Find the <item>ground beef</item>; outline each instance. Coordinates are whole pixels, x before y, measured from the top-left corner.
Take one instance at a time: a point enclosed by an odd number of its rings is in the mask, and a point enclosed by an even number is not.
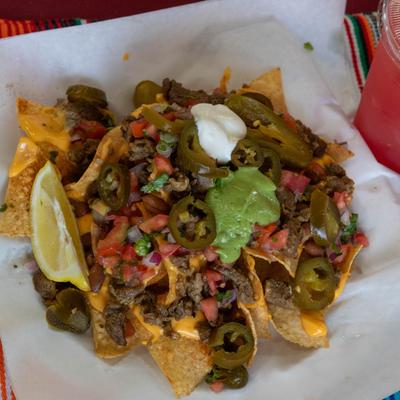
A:
[[[303,231],[301,223],[298,219],[290,219],[283,227],[288,229],[289,233],[286,245],[282,252],[289,257],[296,257],[298,248],[303,238]]]
[[[195,314],[196,308],[197,308],[192,300],[188,297],[184,297],[172,303],[168,308],[168,313],[169,317],[178,320],[182,319],[188,316],[194,316]]]
[[[276,194],[278,199],[281,206],[281,212],[284,217],[289,218],[294,214],[296,207],[296,198],[293,192],[289,189],[285,187],[280,186],[277,190]]]
[[[162,327],[171,319],[169,315],[168,308],[163,305],[157,305],[154,303],[142,305],[141,313],[143,317],[145,322],[153,325],[157,325]]]
[[[116,343],[121,346],[126,346],[127,344],[124,331],[125,329],[126,318],[124,308],[119,305],[112,304],[108,304],[104,310],[103,314],[105,318],[105,328],[107,332],[113,340]]]
[[[200,103],[223,104],[226,97],[226,95],[222,93],[214,93],[210,95],[203,90],[192,90],[184,88],[182,85],[174,80],[172,80],[165,78],[162,83],[164,96],[171,103],[175,103],[179,105],[184,107],[195,104]]]
[[[70,147],[68,154],[69,159],[79,167],[79,174],[83,174],[83,173],[87,168],[93,159],[99,144],[99,140],[91,139],[85,139],[87,140],[73,142]]]
[[[352,193],[354,190],[354,181],[346,176],[341,177],[333,176],[329,176],[320,183],[320,188],[324,191],[329,195],[333,194],[335,192],[343,192]]]
[[[142,161],[149,157],[150,157],[155,153],[155,149],[154,144],[151,140],[147,139],[137,139],[135,140],[129,144],[129,160],[133,162],[137,162]]]
[[[297,130],[302,138],[307,144],[309,144],[315,157],[322,157],[325,152],[327,147],[327,143],[322,139],[318,136],[313,133],[310,128],[306,127],[301,121],[297,120],[296,121]]]
[[[34,273],[33,278],[33,282],[35,290],[39,293],[44,300],[50,300],[54,299],[57,293],[57,290],[56,283],[50,280],[39,270],[38,270]]]
[[[333,175],[339,177],[343,177],[347,174],[346,173],[343,167],[336,163],[327,164],[325,168],[329,175]]]
[[[225,268],[221,266],[215,266],[215,269],[223,275],[227,279],[231,280],[238,292],[238,299],[244,303],[254,303],[254,293],[252,285],[250,279],[242,273],[233,267],[229,268]]]
[[[202,277],[202,274],[198,272],[192,278],[187,284],[186,290],[186,294],[191,298],[196,305],[198,305],[203,298],[202,294],[204,287],[205,284]]]
[[[127,305],[132,304],[136,296],[140,295],[144,290],[144,286],[138,281],[130,287],[123,285],[119,284],[115,281],[111,281],[109,287],[110,292],[120,304]]]
[[[173,265],[182,273],[186,275],[192,273],[192,272],[189,265],[190,255],[183,255],[179,256],[171,256],[170,259]]]
[[[289,284],[285,282],[272,279],[266,280],[265,291],[265,296],[268,303],[278,306],[286,308],[293,308],[293,293],[292,288]]]

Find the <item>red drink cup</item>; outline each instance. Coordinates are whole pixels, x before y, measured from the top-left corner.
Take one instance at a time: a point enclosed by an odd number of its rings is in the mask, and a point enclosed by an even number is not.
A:
[[[354,123],[359,130],[372,151],[379,162],[400,173],[400,0],[387,0],[383,2],[382,17],[382,36],[368,75]]]

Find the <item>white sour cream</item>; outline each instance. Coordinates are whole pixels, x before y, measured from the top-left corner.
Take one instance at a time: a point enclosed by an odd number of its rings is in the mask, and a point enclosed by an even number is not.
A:
[[[196,122],[200,144],[207,154],[221,163],[227,163],[231,158],[231,154],[238,141],[244,138],[246,134],[246,126],[242,119],[232,111],[226,105],[214,105],[205,103],[201,103],[191,107],[191,112]]]

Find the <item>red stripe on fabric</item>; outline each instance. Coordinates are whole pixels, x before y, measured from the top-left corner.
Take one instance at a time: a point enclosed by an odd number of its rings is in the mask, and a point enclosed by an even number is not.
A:
[[[7,24],[5,20],[1,20],[0,23],[0,37],[3,38],[7,37],[8,35],[8,28]]]
[[[11,34],[9,35],[14,36],[17,34],[17,29],[15,21],[8,20],[10,21],[8,21],[9,25]]]
[[[17,33],[18,35],[23,34],[25,33],[24,26],[22,21],[16,21],[17,28],[18,32]]]
[[[5,366],[5,362],[2,344],[0,340],[0,379],[1,399],[8,400],[7,397],[6,379]]]
[[[14,393],[12,389],[11,390],[11,400],[16,400],[15,394]]]
[[[357,60],[357,56],[356,56],[354,44],[349,25],[349,23],[346,18],[344,22],[346,32],[350,46],[351,55],[354,69],[357,81],[360,91],[361,91],[363,87],[360,72],[358,68]]]
[[[54,19],[54,21],[57,27],[60,28],[62,27],[60,20],[61,19],[56,18],[58,19]]]
[[[364,16],[360,14],[358,14],[354,16],[357,20],[358,21],[363,35],[364,41],[365,46],[368,59],[368,64],[370,65],[372,61],[373,56],[372,51],[371,38],[369,34],[369,26],[368,21],[366,21]]]

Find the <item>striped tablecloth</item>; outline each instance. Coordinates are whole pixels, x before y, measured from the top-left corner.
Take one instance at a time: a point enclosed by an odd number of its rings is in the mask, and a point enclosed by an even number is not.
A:
[[[345,38],[353,69],[354,78],[360,90],[363,89],[370,65],[374,56],[376,46],[379,40],[379,33],[376,13],[371,14],[360,14],[346,15],[344,19],[344,24]],[[58,19],[34,20],[25,20],[15,21],[0,19],[0,38],[40,31],[84,24],[95,21],[83,19]],[[10,380],[4,358],[4,353],[2,345],[0,340],[0,400],[16,400],[15,396],[11,387]],[[384,399],[385,400],[400,400],[400,391]]]

